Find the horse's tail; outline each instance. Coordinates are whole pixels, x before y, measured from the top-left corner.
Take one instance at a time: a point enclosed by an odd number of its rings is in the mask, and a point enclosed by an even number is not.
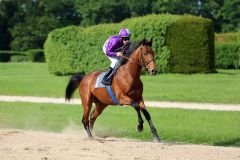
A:
[[[66,101],[70,101],[70,98],[71,100],[73,94],[76,89],[80,84],[80,83],[82,80],[84,76],[85,75],[77,74],[73,76],[70,78],[70,79],[66,88],[65,95],[65,99]]]

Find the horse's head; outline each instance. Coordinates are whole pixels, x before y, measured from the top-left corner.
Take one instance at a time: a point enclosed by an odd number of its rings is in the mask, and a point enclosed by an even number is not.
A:
[[[149,71],[151,75],[156,75],[157,71],[156,68],[156,64],[154,60],[154,52],[151,48],[152,44],[152,39],[149,41],[148,41],[144,39],[140,42],[142,44],[138,47],[139,51],[139,63]]]

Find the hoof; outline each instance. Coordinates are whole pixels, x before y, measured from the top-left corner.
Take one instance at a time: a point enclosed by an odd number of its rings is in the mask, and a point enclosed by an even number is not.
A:
[[[154,136],[156,137],[153,137],[153,142],[155,142],[160,143],[161,141],[159,137],[158,136]]]
[[[92,141],[94,140],[93,137],[89,137],[89,140]]]
[[[138,124],[137,128],[137,132],[142,132],[143,130],[143,125],[142,124]]]

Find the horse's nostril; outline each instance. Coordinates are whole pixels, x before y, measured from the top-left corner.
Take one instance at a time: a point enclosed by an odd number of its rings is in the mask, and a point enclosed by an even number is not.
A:
[[[152,69],[154,70],[151,70],[152,75],[156,75],[156,70]]]

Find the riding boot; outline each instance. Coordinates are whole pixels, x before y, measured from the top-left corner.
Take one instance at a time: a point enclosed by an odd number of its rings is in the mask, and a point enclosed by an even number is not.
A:
[[[111,73],[113,69],[114,68],[109,67],[109,68],[106,72],[101,82],[105,85],[109,84],[108,83],[107,81],[106,83],[106,80]]]
[[[117,70],[121,65],[122,64],[121,61],[118,61],[115,65],[112,71],[105,80],[105,83],[102,83],[106,85],[111,85],[111,84],[113,77]]]

